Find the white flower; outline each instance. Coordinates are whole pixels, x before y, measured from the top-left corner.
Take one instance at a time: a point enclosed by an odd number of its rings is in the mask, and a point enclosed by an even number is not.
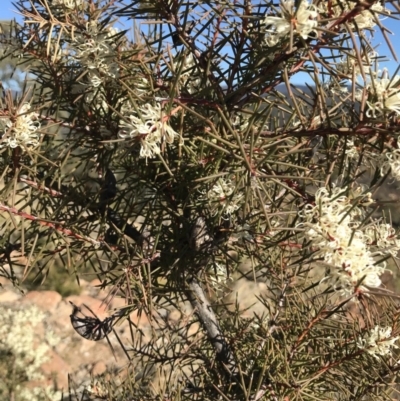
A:
[[[367,291],[366,287],[379,287],[381,283],[380,276],[385,270],[385,264],[376,264],[373,258],[374,254],[371,250],[369,244],[372,244],[370,232],[366,234],[360,227],[360,222],[363,212],[359,207],[354,206],[349,198],[343,195],[343,190],[335,187],[330,195],[326,188],[320,188],[315,195],[315,206],[309,205],[299,215],[306,220],[302,225],[305,229],[306,239],[311,242],[311,246],[316,250],[315,255],[321,258],[332,267],[330,275],[323,280],[328,281],[345,296],[353,294],[355,290]]]
[[[375,20],[374,13],[380,13],[385,12],[386,14],[390,14],[390,11],[386,9],[381,5],[380,0],[371,6],[368,10],[365,10],[357,14],[354,18],[354,23],[348,23],[348,24],[352,30],[355,29],[355,24],[360,29],[372,29],[376,24]],[[330,9],[334,17],[339,18],[346,14],[352,10],[357,6],[357,2],[353,1],[343,0],[332,0]],[[322,8],[323,11],[327,11],[328,7],[326,5],[327,2],[321,2]]]
[[[73,37],[73,44],[75,49],[78,49],[80,54],[77,54],[77,59],[80,56],[92,54],[99,52],[103,55],[113,53],[114,49],[114,45],[113,36],[115,36],[115,29],[111,27],[106,28],[102,28],[97,21],[91,21],[86,23],[85,29],[84,31],[75,33]]]
[[[397,256],[397,254],[400,249],[400,241],[397,236],[394,228],[390,224],[384,223],[383,224],[375,223],[375,224],[366,228],[365,233],[367,240],[368,245],[377,247],[380,252],[385,251],[383,252],[389,253],[393,256]]]
[[[29,147],[36,148],[39,144],[40,133],[39,135],[36,130],[40,129],[41,125],[39,121],[39,114],[35,112],[28,112],[31,108],[30,103],[25,103],[20,108],[14,122],[9,118],[0,118],[0,129],[2,132],[2,136],[0,144],[0,147],[8,146],[11,148],[15,148],[19,146],[23,149]]]
[[[180,76],[180,80],[190,94],[194,94],[194,93],[198,92],[201,86],[201,80],[200,71],[195,62],[192,53],[184,59],[182,68],[182,72]],[[176,69],[178,68],[178,64],[175,68]]]
[[[92,86],[96,88],[100,86],[103,82],[103,81],[99,75],[95,72],[89,72],[88,74],[90,82],[91,82]]]
[[[359,29],[372,29],[376,24],[374,16],[374,12],[380,13],[383,12],[389,13],[389,11],[384,8],[379,1],[378,1],[371,6],[369,10],[365,10],[363,11],[354,18],[354,20],[356,24]],[[352,9],[358,4],[355,2],[348,2],[351,10]]]
[[[371,52],[364,54],[361,58],[362,64],[361,67],[357,59],[357,56],[354,51],[352,51],[342,58],[340,62],[336,64],[337,71],[344,75],[348,76],[348,79],[352,79],[353,75],[353,71],[355,76],[362,74],[363,69],[368,75],[369,69],[374,61],[378,58],[378,54],[375,52]]]
[[[233,127],[241,131],[245,131],[248,128],[249,124],[249,120],[247,116],[242,115],[241,113],[236,113],[238,114],[234,114],[231,120]]]
[[[384,107],[387,109],[396,113],[396,115],[400,115],[400,91],[399,93],[400,88],[396,88],[396,92],[392,94],[385,98]],[[398,78],[396,84],[400,84]]]
[[[358,88],[358,89],[355,90],[355,100],[359,101],[360,103],[363,100],[364,96],[364,90]]]
[[[143,78],[138,78],[138,80],[139,81],[135,82],[135,91],[139,94],[144,94],[149,92],[150,88],[150,84],[148,80],[146,78],[142,77]]]
[[[379,326],[375,326],[368,334],[366,338],[358,338],[357,343],[358,348],[367,350],[366,351],[377,359],[379,359],[379,356],[383,356],[391,354],[393,348],[399,348],[395,343],[399,338],[399,336],[392,337],[392,327],[387,327],[383,328]]]
[[[400,77],[398,75],[391,79],[388,78],[388,73],[386,69],[384,69],[381,78],[374,78],[371,83],[367,86],[369,97],[367,104],[369,108],[367,112],[367,117],[376,117],[376,115],[382,115],[385,111],[394,112],[398,115],[400,115]]]
[[[307,0],[302,0],[296,10],[294,6],[296,1],[292,0],[280,0],[281,17],[268,16],[264,19],[263,23],[265,27],[266,36],[265,41],[268,46],[275,46],[281,39],[289,36],[292,23],[293,25],[293,32],[299,35],[304,39],[308,38],[311,32],[315,32],[317,25],[316,19],[318,15],[317,8],[314,6],[309,4]]]
[[[131,114],[125,119],[120,121],[120,129],[119,136],[122,138],[139,138],[141,145],[140,157],[151,158],[160,153],[160,143],[164,140],[168,143],[172,144],[178,135],[168,123],[166,119],[162,114],[161,106],[158,103],[155,107],[150,104],[147,104],[139,108],[139,113]]]
[[[228,275],[227,269],[225,265],[219,263],[215,263],[209,270],[209,276],[210,282],[212,286],[215,290],[219,290],[222,289],[228,280]],[[233,280],[230,276],[229,280]]]
[[[348,159],[358,159],[359,157],[359,153],[357,148],[354,144],[354,141],[351,139],[347,138],[346,141],[346,149],[345,153]]]
[[[382,176],[386,175],[389,171],[390,169],[392,177],[396,180],[400,180],[400,149],[396,149],[391,152],[388,152],[381,156],[379,160],[380,164],[380,168],[381,176]]]
[[[348,93],[348,89],[344,82],[339,82],[335,80],[328,80],[323,86],[324,90],[330,94],[330,95],[334,95],[338,96],[343,95],[347,95]]]
[[[105,81],[110,78],[117,78],[119,71],[119,67],[115,60],[117,57],[116,49],[117,45],[114,37],[118,31],[112,27],[102,28],[97,21],[86,22],[86,30],[79,32],[73,34],[69,49],[72,59],[81,65],[83,69],[88,70],[89,81],[94,87],[98,87]]]
[[[209,201],[211,209],[213,209],[216,211],[220,208],[225,213],[229,215],[238,210],[240,206],[239,203],[243,196],[242,194],[235,193],[235,187],[233,183],[229,180],[225,180],[220,178],[217,182],[207,193],[207,198]]]

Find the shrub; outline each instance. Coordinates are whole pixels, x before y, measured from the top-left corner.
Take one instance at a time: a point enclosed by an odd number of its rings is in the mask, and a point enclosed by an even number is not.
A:
[[[399,76],[379,67],[382,60],[375,49],[371,33],[379,29],[387,37],[382,21],[398,11],[396,2],[377,2],[282,0],[278,3],[247,1],[130,1],[18,0],[15,5],[24,18],[24,25],[1,39],[8,53],[18,56],[33,77],[18,95],[5,91],[2,98],[1,147],[2,188],[0,194],[1,228],[10,247],[28,255],[27,270],[45,274],[54,266],[62,266],[78,275],[91,268],[113,296],[124,296],[127,305],[103,323],[91,316],[80,317],[87,328],[78,328],[87,339],[111,336],[112,325],[133,311],[148,318],[151,328],[146,331],[131,324],[131,342],[120,341],[130,364],[121,377],[109,377],[85,390],[86,396],[114,400],[138,399],[243,400],[277,399],[328,400],[381,400],[393,398],[398,368],[396,349],[400,331],[395,296],[381,286],[387,260],[396,258],[400,245],[398,234],[382,211],[379,189],[385,180],[398,180]],[[135,20],[134,32],[116,29],[127,17]],[[307,85],[294,85],[297,75]],[[240,281],[249,287],[243,291],[236,285]]]

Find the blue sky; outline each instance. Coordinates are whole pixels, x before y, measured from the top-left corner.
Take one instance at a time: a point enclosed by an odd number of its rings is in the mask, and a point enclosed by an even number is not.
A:
[[[386,56],[390,61],[383,63],[382,61],[379,65],[381,70],[384,66],[388,69],[391,74],[393,74],[400,63],[400,22],[391,18],[387,18],[383,23],[384,26],[393,32],[393,35],[388,35],[391,41],[396,53],[398,57],[398,62],[395,61],[389,50],[385,40],[377,28],[376,36],[373,42],[374,46],[379,45],[377,51],[380,56]],[[18,15],[11,10],[15,9],[12,4],[12,0],[0,0],[0,3],[2,7],[0,14],[0,19],[10,19],[15,17],[19,19]],[[129,22],[127,26],[131,25]]]
[[[1,12],[1,19],[8,19],[13,18],[14,14],[15,15],[11,10],[15,8],[12,5],[11,0],[2,0],[2,2],[1,2],[3,6]]]

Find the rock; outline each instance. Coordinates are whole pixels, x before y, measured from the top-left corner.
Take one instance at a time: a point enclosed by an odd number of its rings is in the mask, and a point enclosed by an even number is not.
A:
[[[59,356],[55,351],[51,350],[48,352],[49,360],[43,363],[41,367],[44,375],[48,377],[52,377],[56,384],[57,388],[67,390],[68,388],[68,375],[71,371],[70,365],[64,361],[64,359]]]
[[[8,278],[4,277],[0,277],[0,286],[3,287],[8,287],[12,286],[12,284],[10,280]]]
[[[101,300],[94,298],[88,295],[73,295],[66,298],[66,302],[71,302],[78,306],[78,307],[82,307],[82,311],[86,314],[91,316],[91,312],[86,308],[82,305],[88,306],[94,313],[98,318],[102,320],[110,315],[109,311],[108,313],[109,308]]]
[[[225,297],[224,302],[230,311],[235,311],[237,306],[239,307],[239,313],[242,318],[253,318],[254,316],[263,317],[269,316],[269,308],[267,307],[269,299],[273,299],[273,295],[268,287],[265,283],[256,282],[242,278],[232,284],[231,286],[232,292]]]
[[[64,332],[69,330],[73,330],[71,324],[70,319],[70,315],[72,312],[72,307],[64,298],[57,306],[53,313],[48,317],[48,322],[57,327]]]
[[[103,361],[99,361],[95,363],[92,368],[91,373],[92,376],[98,376],[102,374],[106,371],[107,367],[106,363]]]
[[[12,291],[5,291],[1,293],[0,294],[0,303],[11,303],[15,302],[21,298],[22,296],[22,295]]]
[[[111,302],[111,305],[113,309],[118,309],[123,307],[126,306],[126,302],[125,298],[123,298],[115,296],[115,298],[114,296]]]
[[[62,299],[61,295],[54,291],[36,291],[28,292],[26,296],[19,294],[14,290],[8,288],[0,293],[0,303],[4,303],[6,307],[14,306],[23,309],[33,305],[45,312],[46,317],[43,322],[35,326],[35,347],[45,343],[52,338],[58,338],[58,341],[51,342],[52,346],[46,351],[49,358],[41,367],[44,378],[39,382],[40,386],[54,388],[68,393],[68,377],[73,378],[73,384],[79,386],[85,382],[90,383],[90,377],[106,374],[109,369],[113,372],[118,371],[127,364],[127,359],[114,333],[110,333],[107,339],[95,342],[87,340],[77,334],[71,325],[70,318],[73,309],[69,302],[70,301],[82,308],[85,314],[91,317],[91,312],[82,305],[87,305],[100,320],[111,315],[113,308],[109,305],[105,305],[99,297],[103,293],[98,291],[96,296],[84,295],[75,295]],[[139,337],[144,341],[150,337],[149,321],[143,313],[140,318],[135,310],[130,317],[134,323],[139,325],[147,335],[142,337],[136,327],[132,326],[135,343]],[[121,333],[120,339],[129,347],[133,341],[128,320],[124,319],[114,327],[117,334]],[[114,298],[113,306],[125,307],[125,298]],[[115,354],[110,347],[111,343]]]
[[[24,296],[21,300],[21,304],[29,304],[29,305],[33,304],[35,305],[44,311],[53,312],[55,311],[58,305],[62,299],[61,295],[55,291],[31,291]]]

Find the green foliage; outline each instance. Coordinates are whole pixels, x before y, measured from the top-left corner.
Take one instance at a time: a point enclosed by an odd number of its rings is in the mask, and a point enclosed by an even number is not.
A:
[[[59,269],[54,267],[44,275],[44,278],[42,274],[38,276],[37,272],[33,271],[29,274],[24,281],[24,285],[28,291],[35,290],[49,290],[56,291],[65,298],[71,295],[77,295],[81,293],[81,288],[79,284],[75,275],[71,274],[67,271]]]

